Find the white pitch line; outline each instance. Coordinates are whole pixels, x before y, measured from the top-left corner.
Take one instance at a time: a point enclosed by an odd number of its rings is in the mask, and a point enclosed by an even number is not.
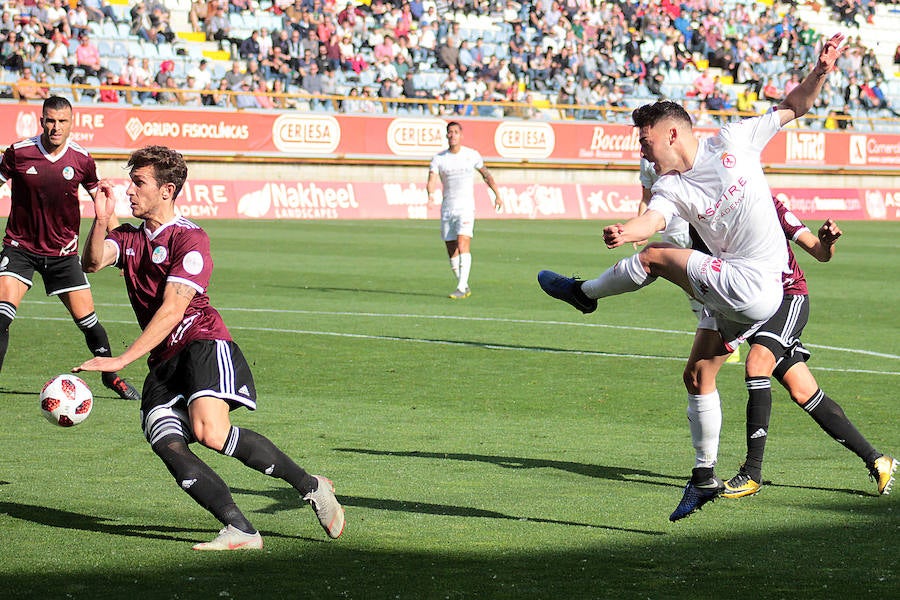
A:
[[[597,328],[692,336],[693,332],[681,330],[615,325],[599,323],[579,323],[567,321],[557,321],[449,315],[436,315],[401,313],[387,313],[340,311],[321,311],[301,309],[281,309],[238,307],[224,307],[217,309],[221,312],[232,312],[309,315],[441,320],[453,320],[475,322],[490,322],[520,324]],[[516,348],[485,343],[444,341],[401,337],[308,330],[292,330],[272,328],[240,327],[229,326],[230,329],[279,333],[340,336],[354,338],[478,347],[485,348],[596,356],[669,360],[684,361],[684,358],[631,354],[606,353],[598,351],[585,351],[528,347]],[[805,343],[808,347],[896,360],[900,360],[900,356],[866,350]],[[873,374],[900,375],[900,372],[818,367],[810,367],[818,370],[838,372]],[[123,308],[131,308],[129,304],[115,303],[97,303],[96,306]],[[19,317],[40,320],[52,320],[67,321],[67,318],[42,317]],[[104,322],[133,324],[133,321],[113,321],[105,318]],[[46,301],[37,301],[32,304],[54,305],[57,303]]]

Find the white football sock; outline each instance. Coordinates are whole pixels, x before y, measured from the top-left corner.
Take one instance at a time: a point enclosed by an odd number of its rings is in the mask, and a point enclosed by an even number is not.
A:
[[[717,456],[722,420],[722,413],[719,395],[717,389],[709,394],[699,395],[688,394],[687,414],[689,422],[693,446],[696,452],[695,467],[714,467],[717,461]]]
[[[656,277],[649,276],[641,265],[639,255],[635,254],[630,257],[622,259],[602,274],[596,279],[585,281],[582,285],[582,291],[589,297],[595,299],[635,291],[655,281]]]
[[[461,291],[468,289],[468,280],[472,262],[472,257],[470,253],[463,253],[459,255],[459,276],[457,289]]]
[[[460,262],[458,253],[449,258],[451,268],[453,272],[454,276],[458,281],[459,278],[459,266]]]

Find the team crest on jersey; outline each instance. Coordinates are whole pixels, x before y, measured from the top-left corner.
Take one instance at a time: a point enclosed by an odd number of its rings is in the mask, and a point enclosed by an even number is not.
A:
[[[166,260],[167,256],[167,251],[165,247],[159,246],[152,251],[151,259],[154,264],[159,264]]]
[[[62,172],[62,177],[68,181],[73,179],[75,175],[74,167],[69,166],[65,166]]]
[[[734,167],[736,163],[736,159],[733,155],[726,152],[722,154],[721,160],[724,167],[729,169]]]
[[[188,274],[195,275],[199,274],[203,269],[203,258],[200,252],[196,251],[191,251],[186,254],[182,261],[183,267]]]

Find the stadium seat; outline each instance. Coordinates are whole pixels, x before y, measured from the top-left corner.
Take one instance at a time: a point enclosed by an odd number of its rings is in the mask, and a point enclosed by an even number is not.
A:
[[[127,58],[129,55],[129,51],[127,46],[122,42],[118,41],[113,43],[112,52],[110,56],[118,58]]]

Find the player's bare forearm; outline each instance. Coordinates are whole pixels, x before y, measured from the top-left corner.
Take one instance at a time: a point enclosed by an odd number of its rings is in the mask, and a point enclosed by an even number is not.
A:
[[[825,42],[819,56],[816,64],[807,76],[784,99],[776,108],[779,113],[782,125],[806,114],[812,106],[821,91],[828,73],[835,68],[836,63],[847,47],[841,45],[844,39],[844,34],[838,33]]]
[[[639,216],[631,219],[624,223],[619,223],[606,227],[603,232],[604,241],[608,248],[612,249],[628,243],[645,241],[658,231],[664,228],[665,222],[661,214],[653,210],[649,210]]]
[[[109,371],[120,370],[148,353],[166,339],[184,318],[185,311],[196,292],[192,287],[182,283],[167,283],[162,304],[137,339],[119,357],[95,357],[74,368],[72,372],[87,371]],[[107,360],[97,360],[103,358]]]
[[[115,202],[112,185],[106,180],[101,180],[93,196],[95,214],[95,218],[82,252],[82,267],[85,272],[92,273],[112,264],[115,259],[115,250],[106,246],[105,239],[108,232],[119,224],[114,213]]]
[[[816,235],[807,230],[800,234],[795,241],[801,247],[809,254],[820,262],[829,262],[835,253],[835,244],[842,234],[841,230],[832,219],[828,219],[820,228]]]

